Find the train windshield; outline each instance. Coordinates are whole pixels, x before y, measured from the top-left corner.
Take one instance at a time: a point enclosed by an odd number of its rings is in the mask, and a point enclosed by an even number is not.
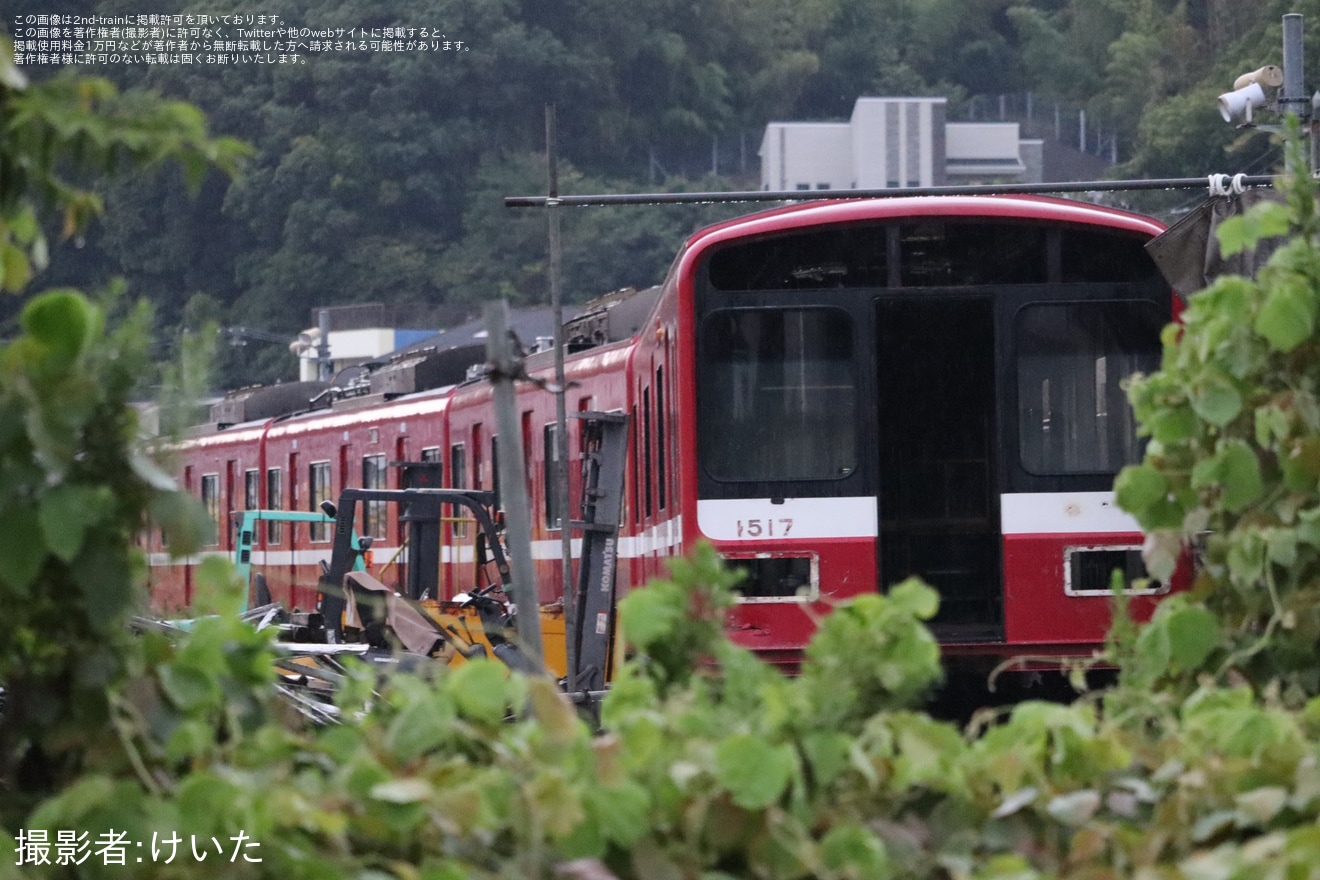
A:
[[[857,468],[856,417],[857,402],[851,317],[841,309],[840,308],[722,309],[709,314],[702,323],[700,342],[703,362],[699,406],[701,459],[708,474],[716,480],[733,482],[842,479]]]
[[[1141,447],[1121,381],[1136,372],[1151,372],[1159,366],[1159,332],[1168,318],[1150,301],[1095,301],[1029,304],[1018,312],[1016,323],[1018,414],[1021,466],[1031,474],[1113,473],[1140,457]]]

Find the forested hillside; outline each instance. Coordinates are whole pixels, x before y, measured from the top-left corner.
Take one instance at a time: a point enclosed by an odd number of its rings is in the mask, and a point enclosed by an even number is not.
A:
[[[46,282],[90,286],[117,274],[154,303],[165,332],[213,321],[290,334],[305,326],[315,305],[371,301],[426,306],[437,320],[457,316],[496,295],[520,304],[546,300],[544,214],[504,209],[500,196],[544,192],[544,105],[557,104],[564,192],[755,188],[760,130],[772,119],[844,119],[860,94],[948,95],[951,119],[997,118],[1001,94],[1016,108],[1028,92],[1039,112],[1058,104],[1098,121],[1124,176],[1165,176],[1267,170],[1277,154],[1264,134],[1240,135],[1218,118],[1213,99],[1241,72],[1280,61],[1280,17],[1289,11],[1306,13],[1313,32],[1320,26],[1320,0],[1248,4],[1231,0],[712,0],[698,4],[663,0],[398,0],[387,5],[358,0],[232,0],[221,9],[179,0],[79,2],[2,0],[0,28],[31,12],[120,15],[185,13],[276,15],[289,25],[311,28],[427,27],[466,47],[452,52],[320,52],[294,64],[79,66],[79,70],[195,103],[208,114],[213,133],[241,138],[254,148],[245,173],[233,182],[216,173],[192,196],[177,169],[119,180],[106,189],[109,217],[85,238],[64,243]],[[734,208],[580,208],[565,214],[565,291],[579,301],[613,288],[658,282],[685,232]],[[223,358],[227,384],[286,377],[293,367],[281,346],[255,344]],[[54,68],[28,68],[30,76],[50,75]]]

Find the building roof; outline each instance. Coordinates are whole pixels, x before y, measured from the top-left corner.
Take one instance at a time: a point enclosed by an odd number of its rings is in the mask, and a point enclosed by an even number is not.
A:
[[[409,352],[427,348],[446,350],[486,343],[487,335],[484,319],[478,318],[418,340],[401,349],[397,353]],[[528,350],[533,348],[538,337],[552,337],[554,333],[553,309],[549,305],[529,308],[509,309],[509,328]]]

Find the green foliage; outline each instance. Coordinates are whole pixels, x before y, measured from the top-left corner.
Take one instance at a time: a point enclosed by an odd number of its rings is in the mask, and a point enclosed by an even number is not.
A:
[[[936,592],[913,578],[893,587],[887,596],[862,596],[824,618],[806,653],[809,661],[800,676],[810,703],[808,711],[828,728],[853,732],[878,710],[909,708],[929,693],[942,677],[938,644],[921,622],[934,616],[939,603]]]
[[[1320,471],[1315,452],[1320,449],[1320,355],[1314,337],[1320,275],[1320,227],[1314,206],[1314,185],[1303,172],[1287,180],[1287,204],[1262,203],[1220,232],[1221,249],[1229,255],[1286,232],[1292,236],[1275,252],[1257,281],[1229,276],[1195,296],[1182,316],[1181,327],[1166,331],[1161,372],[1134,380],[1128,390],[1143,433],[1151,437],[1145,463],[1125,469],[1116,483],[1117,499],[1152,533],[1147,552],[1157,577],[1169,574],[1183,541],[1195,540],[1202,548],[1202,565],[1192,599],[1167,602],[1138,641],[1139,666],[1128,674],[1148,684],[1157,680],[1188,694],[1205,673],[1222,682],[1245,679],[1258,688],[1278,687],[1292,705],[1320,693],[1313,653],[1320,627],[1314,608],[1320,576]]]
[[[146,523],[145,511],[168,502],[182,508],[187,502],[140,452],[137,421],[126,401],[148,359],[144,333],[130,325],[106,334],[103,309],[71,291],[56,291],[33,298],[21,314],[22,335],[0,352],[0,488],[6,502],[0,517],[0,600],[7,610],[0,618],[0,676],[9,694],[0,730],[0,786],[13,785],[16,779],[35,780],[35,792],[59,783],[80,767],[80,751],[102,737],[96,732],[112,714],[105,687],[121,678],[130,664],[125,621],[140,606],[144,564],[133,542]],[[200,542],[186,519],[160,520],[177,551],[186,552]]]

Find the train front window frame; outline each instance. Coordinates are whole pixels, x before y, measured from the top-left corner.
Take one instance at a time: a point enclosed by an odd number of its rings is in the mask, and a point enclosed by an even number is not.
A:
[[[854,348],[854,319],[848,311],[834,306],[805,305],[780,308],[729,308],[712,310],[702,318],[699,333],[698,441],[701,466],[712,479],[723,483],[826,481],[844,480],[857,471],[861,453],[857,432],[860,393]]]
[[[1131,374],[1156,370],[1160,360],[1159,330],[1168,322],[1159,305],[1147,299],[1040,301],[1023,304],[1013,319],[1016,376],[1018,464],[1028,474],[1043,476],[1111,474],[1140,459],[1144,443],[1137,437],[1135,420],[1121,384]]]

